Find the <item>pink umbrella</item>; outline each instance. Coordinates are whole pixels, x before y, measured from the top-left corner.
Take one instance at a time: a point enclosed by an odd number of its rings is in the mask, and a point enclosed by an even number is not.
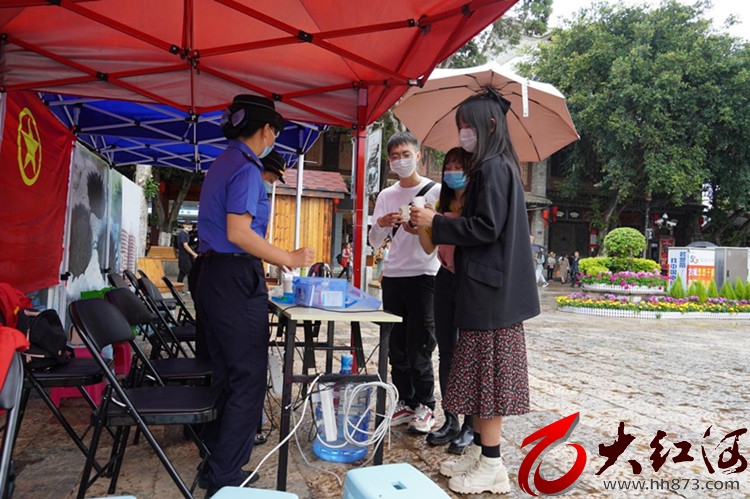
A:
[[[521,162],[539,162],[579,138],[562,94],[552,85],[528,80],[494,63],[490,63],[479,67],[459,69],[436,69],[422,88],[413,88],[406,92],[393,110],[396,115],[411,132],[426,146],[446,151],[459,145],[454,111],[467,98],[483,91],[491,86],[512,103],[507,115],[510,137]]]

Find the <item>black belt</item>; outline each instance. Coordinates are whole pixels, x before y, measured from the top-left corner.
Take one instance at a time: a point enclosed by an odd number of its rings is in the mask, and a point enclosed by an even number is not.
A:
[[[247,253],[229,252],[217,252],[213,250],[209,250],[201,254],[201,256],[215,258],[219,257],[228,258],[239,258],[251,260],[259,260],[259,258]]]

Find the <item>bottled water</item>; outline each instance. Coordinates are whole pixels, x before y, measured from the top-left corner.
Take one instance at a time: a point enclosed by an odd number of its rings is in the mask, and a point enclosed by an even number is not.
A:
[[[329,383],[319,385],[321,393],[313,395],[313,401],[315,405],[315,416],[318,435],[313,443],[313,452],[321,459],[332,462],[347,463],[357,461],[365,458],[368,452],[368,446],[350,442],[362,442],[367,441],[370,415],[369,408],[370,404],[371,388],[357,389],[357,383],[343,383],[337,384]],[[350,355],[344,355],[342,359],[342,368],[340,374],[351,374],[352,359]],[[335,419],[335,430],[332,423]],[[332,396],[332,403],[328,400]],[[346,439],[347,434],[350,441]]]

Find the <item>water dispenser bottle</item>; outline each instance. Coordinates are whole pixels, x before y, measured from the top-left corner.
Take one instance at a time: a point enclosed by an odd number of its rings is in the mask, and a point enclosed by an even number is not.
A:
[[[359,445],[347,440],[346,433],[353,442],[364,442],[367,438],[367,432],[369,425],[370,413],[369,409],[371,392],[371,388],[357,389],[358,383],[320,383],[318,393],[314,395],[313,400],[315,407],[315,417],[318,434],[313,443],[313,452],[321,459],[332,462],[348,463],[360,460],[366,457],[368,450],[367,445]],[[341,361],[341,369],[340,374],[352,374],[352,355],[343,355]]]

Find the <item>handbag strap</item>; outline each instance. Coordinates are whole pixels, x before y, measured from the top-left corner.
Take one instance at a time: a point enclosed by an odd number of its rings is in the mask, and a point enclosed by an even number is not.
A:
[[[433,181],[431,181],[423,187],[416,195],[415,197],[417,197],[424,196],[436,183]],[[394,237],[400,226],[400,223],[399,225],[393,228],[392,230],[392,234],[391,239]]]

